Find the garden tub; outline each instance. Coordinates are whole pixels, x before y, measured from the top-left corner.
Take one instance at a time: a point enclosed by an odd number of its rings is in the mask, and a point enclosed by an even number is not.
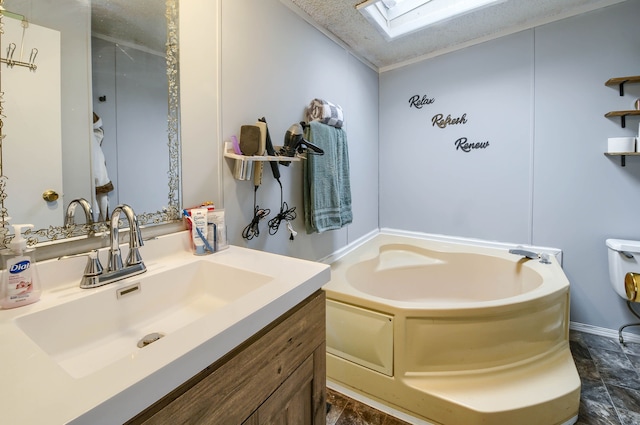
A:
[[[480,246],[476,244],[381,233],[332,262],[332,279],[324,288],[327,295],[327,375],[330,382],[429,423],[451,425],[468,424],[571,424],[577,421],[580,393],[580,380],[569,349],[569,282],[554,255],[545,256],[546,262],[510,253],[508,247]]]

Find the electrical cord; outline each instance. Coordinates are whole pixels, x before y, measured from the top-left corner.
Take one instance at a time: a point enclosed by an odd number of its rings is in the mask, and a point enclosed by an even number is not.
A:
[[[295,207],[289,208],[287,203],[283,201],[283,187],[280,178],[280,174],[277,161],[269,161],[274,179],[277,181],[280,187],[280,210],[276,217],[268,221],[269,235],[275,235],[279,229],[280,225],[283,220],[287,222],[287,228],[290,233],[289,239],[293,240],[297,233],[290,222],[296,218]],[[270,209],[261,209],[257,206],[256,199],[256,195],[259,185],[260,178],[256,180],[254,175],[255,186],[254,195],[254,216],[250,224],[246,226],[242,233],[243,238],[249,240],[259,236],[259,221],[269,215]],[[266,150],[269,155],[274,156],[276,155],[267,126],[266,133]],[[257,120],[266,124],[266,119],[263,117]],[[262,176],[262,169],[260,168],[259,175]],[[254,174],[258,171],[254,169]]]
[[[279,179],[276,180],[280,186],[281,198],[281,205],[280,212],[273,218],[268,222],[269,230],[269,235],[275,235],[277,232],[281,223],[283,220],[287,222],[287,226],[290,232],[290,240],[294,240],[294,236],[298,233],[293,230],[293,229],[290,223],[292,221],[296,218],[295,207],[289,208],[287,203],[283,201],[283,188],[281,183]]]
[[[244,229],[242,233],[242,237],[247,240],[250,240],[254,238],[259,236],[259,222],[270,214],[270,209],[260,209],[256,202],[258,186],[256,185],[254,188],[254,215],[252,220]]]

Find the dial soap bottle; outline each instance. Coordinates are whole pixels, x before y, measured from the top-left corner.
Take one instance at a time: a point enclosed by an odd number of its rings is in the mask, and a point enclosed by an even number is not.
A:
[[[14,237],[10,243],[8,248],[1,252],[3,270],[2,271],[2,283],[0,289],[0,306],[4,309],[14,308],[33,303],[39,300],[41,292],[35,262],[35,248],[27,248],[27,241],[22,237],[22,228],[33,228],[32,224],[17,224],[12,226],[14,229]]]

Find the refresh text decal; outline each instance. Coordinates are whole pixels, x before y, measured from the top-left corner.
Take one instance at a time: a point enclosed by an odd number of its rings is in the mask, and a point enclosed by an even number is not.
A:
[[[450,114],[445,118],[443,114],[436,114],[432,119],[432,126],[437,126],[440,128],[445,128],[449,125],[466,124],[467,122],[467,114],[465,113],[460,117],[452,118]]]

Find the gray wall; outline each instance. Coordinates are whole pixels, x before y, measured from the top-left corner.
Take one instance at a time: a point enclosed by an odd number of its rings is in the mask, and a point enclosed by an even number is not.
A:
[[[640,157],[627,157],[627,166],[622,169],[618,158],[604,157],[608,137],[636,135],[640,119],[630,117],[624,130],[618,120],[603,118],[607,111],[632,108],[633,100],[640,97],[640,85],[628,86],[626,97],[618,97],[617,88],[604,87],[608,78],[639,74],[640,68],[640,27],[636,19],[640,14],[640,2],[633,0],[481,44],[380,75],[380,226],[433,233],[557,247],[564,251],[564,269],[572,284],[572,321],[613,329],[633,318],[609,284],[605,238],[640,239],[638,212],[640,208]],[[456,117],[466,113],[467,123],[440,128],[432,126],[432,117],[439,113]],[[490,142],[488,147],[466,153],[456,149],[454,141],[463,136],[471,142]],[[436,98],[435,102],[420,109],[409,107],[409,98],[415,94]]]
[[[530,34],[526,32],[394,71],[382,74],[380,103],[381,113],[380,133],[381,143],[380,202],[382,226],[402,229],[503,241],[508,240],[527,241],[529,237],[530,209],[531,140],[533,45]],[[436,114],[465,118],[466,122],[441,128],[431,122]],[[490,143],[485,149],[474,150],[468,153],[456,148],[455,141],[463,137],[470,142]],[[418,108],[410,106],[409,99],[415,95],[433,98],[434,103]]]
[[[222,137],[226,140],[239,133],[243,124],[254,124],[259,117],[266,117],[273,144],[282,146],[285,132],[291,125],[304,119],[304,108],[314,98],[323,98],[339,105],[344,109],[349,149],[354,220],[352,225],[339,230],[307,235],[304,230],[302,190],[302,163],[294,163],[287,167],[280,167],[285,200],[290,207],[295,206],[298,217],[293,224],[299,235],[291,242],[284,222],[276,235],[268,235],[267,220],[275,216],[280,208],[280,189],[267,165],[264,170],[263,183],[257,192],[257,205],[271,209],[271,215],[260,223],[260,236],[250,241],[243,240],[240,233],[253,217],[253,182],[233,180],[233,160],[223,159],[224,206],[230,241],[234,244],[304,258],[319,259],[378,228],[378,169],[378,74],[308,24],[277,0],[234,0],[221,3],[221,87]]]

